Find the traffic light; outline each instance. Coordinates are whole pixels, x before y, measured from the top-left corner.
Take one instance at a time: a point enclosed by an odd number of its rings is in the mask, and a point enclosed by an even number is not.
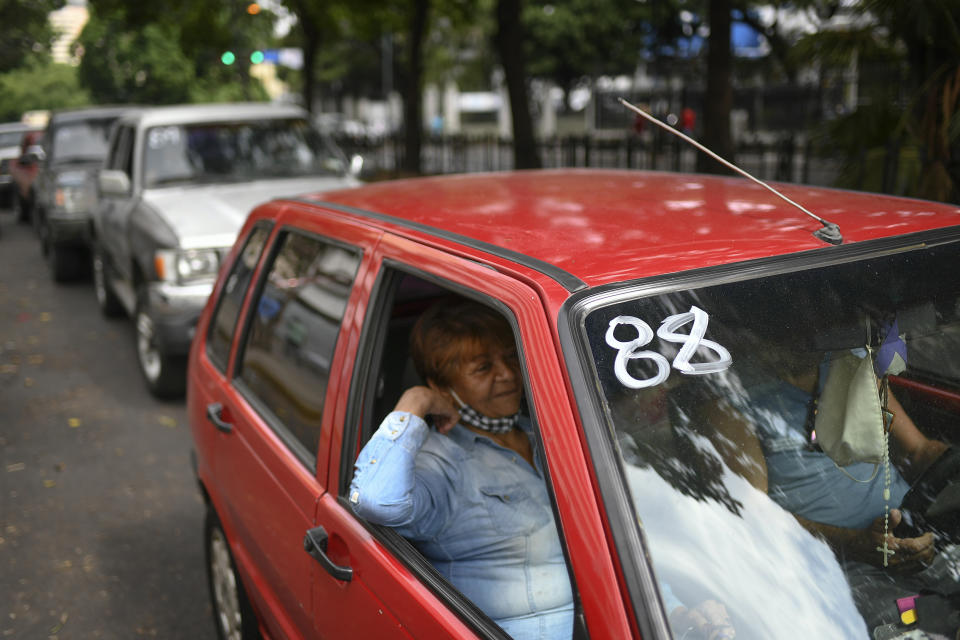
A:
[[[221,62],[225,65],[231,65],[235,62],[236,58],[235,54],[231,51],[225,51],[221,56]]]
[[[260,50],[256,50],[251,53],[250,58],[251,63],[255,65],[263,62],[265,58],[264,52]]]

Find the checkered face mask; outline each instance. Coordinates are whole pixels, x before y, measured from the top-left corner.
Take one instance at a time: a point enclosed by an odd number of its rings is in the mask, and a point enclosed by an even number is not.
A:
[[[451,387],[450,392],[458,404],[461,421],[468,425],[489,433],[496,434],[504,434],[510,432],[516,425],[520,415],[519,412],[510,416],[499,418],[491,418],[483,415],[462,401]]]

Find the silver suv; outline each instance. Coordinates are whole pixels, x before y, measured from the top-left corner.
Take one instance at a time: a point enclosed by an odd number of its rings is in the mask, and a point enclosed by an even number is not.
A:
[[[92,265],[96,295],[103,314],[113,317],[125,312],[135,320],[139,366],[152,393],[160,397],[183,394],[186,358],[200,312],[210,293],[221,263],[252,206],[276,197],[355,185],[358,163],[349,163],[341,151],[310,124],[306,111],[291,105],[245,103],[153,107],[120,118],[111,138],[109,153],[98,180],[100,199],[94,220]]]

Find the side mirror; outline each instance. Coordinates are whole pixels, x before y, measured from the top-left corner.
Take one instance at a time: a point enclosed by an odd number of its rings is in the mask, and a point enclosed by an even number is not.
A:
[[[364,161],[362,156],[358,154],[353,154],[350,159],[349,170],[349,174],[354,177],[358,177],[361,172],[363,165]]]
[[[131,191],[131,184],[128,176],[125,172],[118,170],[101,170],[98,175],[98,184],[101,195],[120,197],[129,195]]]
[[[26,150],[24,154],[20,157],[19,162],[25,165],[31,165],[35,163],[45,161],[45,153],[41,145],[31,145]]]

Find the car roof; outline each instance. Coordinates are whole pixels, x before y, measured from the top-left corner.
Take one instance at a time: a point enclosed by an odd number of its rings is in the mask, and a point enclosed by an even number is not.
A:
[[[13,122],[0,123],[0,133],[19,132],[24,132],[41,129],[40,127],[17,121]]]
[[[135,122],[144,127],[193,123],[245,120],[256,120],[268,118],[306,118],[306,111],[298,106],[290,104],[248,102],[250,103],[220,103],[190,104],[152,107],[139,110],[125,118],[123,122]]]
[[[512,254],[557,269],[590,286],[804,251],[837,249],[812,235],[823,225],[761,186],[742,178],[646,171],[582,169],[560,169],[473,174],[400,180],[369,184],[358,188],[306,195],[302,199],[361,216],[372,216],[406,234],[420,237],[439,235],[508,256]],[[793,184],[776,184],[782,193],[822,218],[838,224],[846,245],[890,236],[960,225],[960,207],[940,203]]]
[[[59,110],[53,112],[50,117],[48,124],[60,124],[66,122],[71,122],[119,117],[125,113],[137,107],[131,105],[105,105],[99,106]]]

